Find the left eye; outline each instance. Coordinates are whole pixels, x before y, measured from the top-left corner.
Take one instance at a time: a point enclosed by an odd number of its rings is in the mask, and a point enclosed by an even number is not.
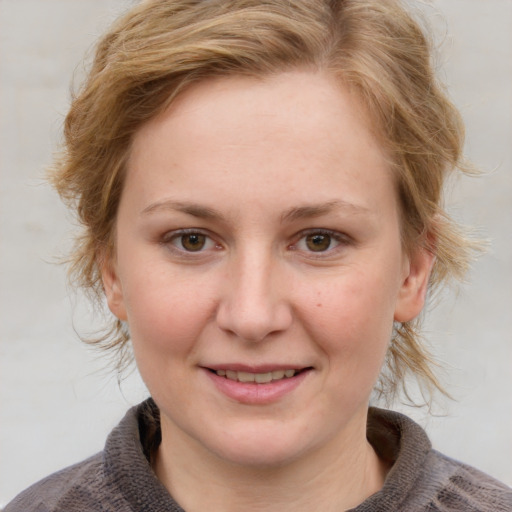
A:
[[[339,246],[342,241],[340,235],[332,232],[319,231],[315,231],[303,235],[295,245],[296,249],[302,250],[302,251],[319,253],[331,250]]]
[[[332,239],[330,235],[326,234],[312,234],[305,237],[305,244],[309,250],[316,252],[321,252],[325,251],[329,249],[332,243]]]

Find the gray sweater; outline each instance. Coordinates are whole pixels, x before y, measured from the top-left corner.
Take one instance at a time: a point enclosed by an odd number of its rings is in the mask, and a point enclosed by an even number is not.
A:
[[[140,511],[149,512],[183,512],[154,474],[148,460],[160,441],[158,408],[150,399],[131,409],[111,433],[102,452],[80,463],[58,472],[35,484],[19,495],[6,507],[5,512],[85,512],[89,511],[116,512]],[[426,434],[416,423],[401,414],[374,408],[369,409],[367,437],[381,457],[394,462],[383,488],[351,511],[356,512],[448,511],[481,512],[512,511],[512,489],[477,470],[447,457],[433,450]]]

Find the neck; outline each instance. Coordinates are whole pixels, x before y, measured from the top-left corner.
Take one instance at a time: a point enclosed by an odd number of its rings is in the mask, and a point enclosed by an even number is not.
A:
[[[162,443],[158,450],[154,468],[158,477],[181,507],[190,512],[205,510],[229,512],[243,510],[247,512],[261,510],[282,512],[314,509],[327,511],[344,510],[355,507],[382,487],[388,468],[378,457],[366,439],[364,427],[362,435],[339,435],[328,444],[300,458],[277,467],[248,467],[226,461],[201,448],[191,446],[190,439],[178,439],[179,431],[168,432],[164,422],[162,428]]]

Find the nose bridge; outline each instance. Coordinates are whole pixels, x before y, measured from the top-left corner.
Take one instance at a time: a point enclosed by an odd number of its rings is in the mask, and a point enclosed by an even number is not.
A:
[[[237,251],[230,262],[230,268],[226,275],[226,281],[225,293],[219,306],[218,315],[218,323],[221,328],[234,334],[239,338],[250,341],[260,341],[266,338],[269,334],[282,331],[288,327],[291,322],[291,310],[287,300],[285,290],[281,285],[279,276],[282,271],[280,262],[273,254],[271,250],[253,244]]]

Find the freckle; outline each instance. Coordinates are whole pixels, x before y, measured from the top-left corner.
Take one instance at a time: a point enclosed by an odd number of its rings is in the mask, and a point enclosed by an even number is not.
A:
[[[323,304],[320,303],[316,304],[316,307],[322,307],[322,305]]]

